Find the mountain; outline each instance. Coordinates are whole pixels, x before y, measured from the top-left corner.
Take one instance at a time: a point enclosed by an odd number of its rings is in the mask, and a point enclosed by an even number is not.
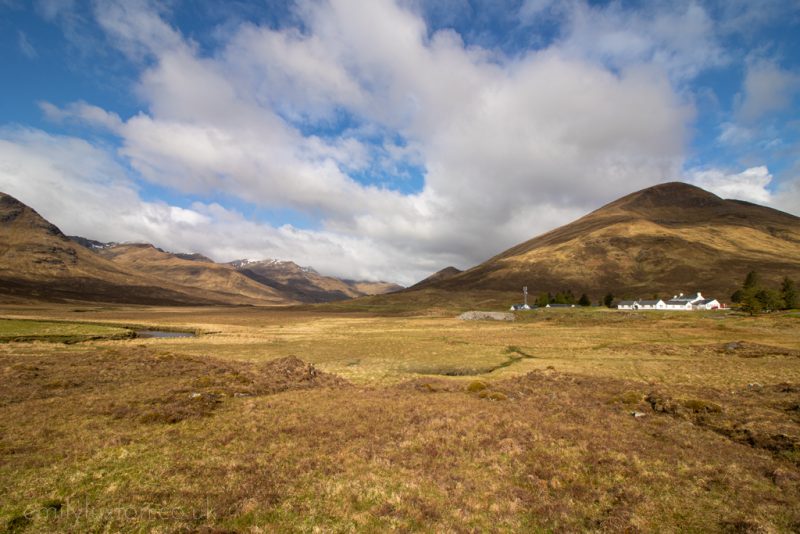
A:
[[[206,256],[198,253],[172,253],[177,257],[181,259],[201,262],[214,263],[214,261]]]
[[[0,299],[16,301],[34,300],[67,301],[75,300],[143,304],[210,304],[221,303],[213,297],[189,288],[165,287],[160,281],[120,266],[71,240],[27,205],[4,193],[0,193]]]
[[[229,264],[246,276],[255,281],[278,290],[283,294],[300,302],[309,303],[330,302],[350,299],[368,295],[384,294],[402,289],[401,286],[385,282],[373,282],[345,280],[321,275],[310,267],[302,267],[293,262],[276,260],[236,260]]]
[[[78,236],[67,236],[70,240],[82,246],[91,250],[94,250],[106,248],[106,247],[116,245],[116,243],[107,243],[94,240]]]
[[[200,255],[181,255],[169,253],[148,244],[118,244],[98,249],[97,253],[119,266],[145,274],[169,286],[175,285],[199,289],[216,300],[237,304],[288,304],[293,300],[275,289],[256,282],[245,276],[230,265],[215,263],[211,260]]]
[[[486,290],[517,291],[525,284],[532,293],[570,289],[577,294],[585,292],[597,299],[609,291],[618,296],[649,297],[655,293],[662,296],[699,291],[725,301],[742,282],[747,272],[757,270],[764,281],[777,285],[785,275],[800,280],[800,218],[777,210],[742,201],[726,200],[697,187],[673,181],[627,195],[571,223],[524,242],[464,272],[427,283],[422,287],[447,290],[482,289]]]
[[[409,288],[410,290],[421,289],[428,287],[432,287],[443,281],[462,273],[463,271],[452,266],[448,266],[433,274],[410,287]]]

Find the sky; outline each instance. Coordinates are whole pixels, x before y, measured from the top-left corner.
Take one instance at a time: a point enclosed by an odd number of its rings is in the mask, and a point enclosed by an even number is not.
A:
[[[747,200],[800,215],[800,0],[635,1],[535,0],[229,0],[0,0],[0,189],[34,208],[66,233],[104,241],[144,241],[174,252],[200,252],[218,261],[273,258],[292,261],[338,277],[412,284],[445,266],[467,268],[532,237],[573,220],[621,196],[662,182],[685,181],[725,197]]]

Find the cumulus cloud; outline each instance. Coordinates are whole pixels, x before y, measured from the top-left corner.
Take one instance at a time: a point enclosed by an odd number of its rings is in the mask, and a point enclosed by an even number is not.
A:
[[[739,95],[739,101],[737,116],[745,122],[753,122],[771,113],[784,110],[790,107],[796,94],[800,91],[800,74],[788,71],[771,61],[759,60],[748,65],[743,86],[743,93]]]
[[[99,107],[81,101],[71,103],[63,108],[58,107],[49,102],[44,101],[39,103],[39,107],[48,119],[56,122],[69,121],[75,121],[117,132],[121,129],[123,123],[119,116],[115,113],[107,111]]]
[[[775,181],[773,175],[765,165],[748,168],[740,172],[731,172],[716,168],[691,170],[687,176],[687,181],[712,192],[723,198],[739,199],[773,207],[800,216],[800,178],[787,179],[779,183]]]
[[[622,3],[615,2],[596,6],[587,3],[573,2],[564,11],[565,21],[568,28],[562,46],[572,54],[590,57],[617,69],[624,69],[633,64],[646,64],[655,65],[665,69],[675,81],[684,81],[695,76],[704,69],[724,65],[729,59],[716,31],[715,26],[706,8],[695,2],[648,3],[642,10],[625,9]]]
[[[312,265],[328,274],[363,279],[388,279],[410,284],[443,262],[453,262],[454,256],[445,252],[421,258],[370,239],[327,231],[307,231],[287,225],[278,227],[246,219],[242,214],[215,203],[195,203],[186,207],[142,200],[136,185],[114,155],[81,139],[65,136],[54,136],[37,129],[0,128],[0,189],[28,204],[67,233],[108,241],[150,242],[172,251],[198,251],[222,262],[244,257],[257,258],[273,257],[291,259],[303,265]]]
[[[453,30],[428,34],[424,19],[388,0],[365,3],[336,0],[329,2],[300,4],[305,31],[242,25],[213,57],[203,57],[150,9],[138,16],[108,2],[99,14],[100,22],[123,51],[146,50],[156,60],[143,71],[137,91],[149,108],[121,125],[122,153],[146,179],[187,192],[223,191],[259,205],[287,206],[321,215],[324,229],[426,257],[445,250],[465,267],[571,218],[582,211],[634,189],[673,178],[680,167],[686,125],[693,113],[674,93],[663,70],[632,67],[621,74],[556,48],[509,59],[464,43]],[[354,169],[369,169],[379,157],[411,160],[423,168],[425,182],[422,190],[409,195],[357,181],[349,173]],[[353,127],[332,137],[319,133],[332,118],[344,112]],[[387,133],[382,145],[367,140],[364,131]],[[397,150],[396,138],[402,139],[405,150]]]
[[[110,42],[141,69],[135,91],[144,109],[127,119],[83,101],[60,108],[43,102],[42,111],[53,120],[78,121],[105,128],[119,137],[120,149],[115,155],[76,139],[7,131],[0,166],[18,156],[28,167],[3,171],[4,181],[71,231],[102,239],[143,239],[174,250],[196,250],[221,260],[244,256],[289,258],[332,274],[410,283],[446,265],[467,267],[629,192],[680,176],[693,108],[675,86],[698,71],[727,61],[711,28],[707,12],[691,2],[625,13],[617,4],[597,8],[578,2],[563,5],[557,15],[568,21],[564,34],[547,47],[511,56],[464,42],[454,30],[432,31],[410,2],[338,0],[298,2],[298,26],[274,28],[247,23],[228,28],[213,52],[205,52],[168,23],[158,6],[142,0],[96,2],[94,16]],[[319,219],[319,231],[257,224],[214,202],[182,208],[140,199],[135,182],[140,178],[164,187],[209,198],[221,193],[258,206],[293,208]],[[364,177],[409,166],[417,168],[425,181],[412,191]],[[556,9],[554,4],[538,1],[523,4],[531,18]],[[723,189],[733,183],[713,174],[696,177]],[[57,205],[63,197],[81,207],[79,218]],[[740,190],[757,196],[758,182],[747,189],[739,178]],[[97,224],[121,213],[119,226]],[[119,209],[110,210],[112,194],[120,194]],[[80,167],[93,157],[103,169]]]
[[[751,167],[737,174],[727,173],[718,169],[698,170],[693,171],[690,175],[691,182],[724,198],[730,198],[749,201],[766,205],[772,201],[772,194],[768,188],[773,178],[766,166]]]

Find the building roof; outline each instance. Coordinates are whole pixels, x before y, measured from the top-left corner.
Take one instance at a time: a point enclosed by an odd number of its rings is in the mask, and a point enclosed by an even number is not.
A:
[[[639,300],[638,303],[642,305],[655,305],[663,301],[660,299],[656,299],[658,300]]]
[[[628,306],[632,305],[638,301],[628,300],[623,300],[618,303],[618,307],[620,305],[628,305]]]

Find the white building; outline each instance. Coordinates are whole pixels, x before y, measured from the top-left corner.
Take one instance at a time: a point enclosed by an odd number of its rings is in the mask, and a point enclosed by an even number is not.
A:
[[[697,301],[692,304],[693,308],[699,310],[716,310],[722,307],[720,303],[715,299],[702,299]]]
[[[640,300],[637,302],[638,308],[636,309],[651,310],[657,310],[666,309],[666,304],[661,298],[656,300]]]
[[[629,300],[622,300],[624,301],[620,301],[617,305],[617,309],[622,309],[627,310],[638,309],[633,307],[637,304],[637,301]]]
[[[664,309],[670,310],[689,311],[693,309],[692,305],[696,302],[704,299],[700,292],[695,295],[688,295],[680,294],[665,302],[666,307]]]
[[[715,299],[710,299],[704,298],[700,292],[693,295],[676,295],[671,299],[665,301],[661,299],[653,300],[623,300],[618,303],[617,308],[624,310],[665,310],[680,311],[703,310],[714,310],[722,308],[721,304]]]

